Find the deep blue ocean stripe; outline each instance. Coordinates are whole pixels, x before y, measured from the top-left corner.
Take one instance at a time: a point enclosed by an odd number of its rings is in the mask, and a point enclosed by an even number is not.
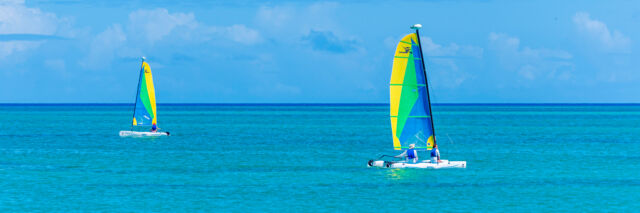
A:
[[[388,106],[388,103],[158,103],[157,106]],[[640,103],[431,103],[432,106],[640,106]],[[9,106],[7,107],[16,106],[133,106],[133,103],[0,103],[0,106]]]

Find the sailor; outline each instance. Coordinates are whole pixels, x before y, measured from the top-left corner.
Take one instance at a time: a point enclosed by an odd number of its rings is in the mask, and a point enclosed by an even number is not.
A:
[[[431,163],[441,163],[442,161],[440,159],[440,154],[438,149],[437,144],[435,144],[430,154],[431,158]]]
[[[415,163],[418,161],[418,157],[417,152],[414,148],[415,146],[415,144],[410,144],[409,147],[409,149],[404,151],[402,154],[396,156],[394,156],[399,158],[401,157],[405,157],[406,155],[407,161],[407,162],[411,163]]]
[[[152,127],[151,132],[157,132],[157,128],[156,124],[152,124]]]

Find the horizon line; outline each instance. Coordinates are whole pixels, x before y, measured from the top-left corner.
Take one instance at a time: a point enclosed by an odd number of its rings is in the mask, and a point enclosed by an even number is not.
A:
[[[270,103],[201,103],[193,102],[195,103],[156,103],[160,106],[386,106],[390,103],[339,103],[337,102],[329,103]],[[640,102],[634,103],[630,102],[608,103],[597,103],[563,102],[553,103],[535,102],[495,103],[474,103],[470,102],[464,103],[433,103],[430,105],[439,106],[519,106],[551,106],[555,105],[562,106],[568,106],[572,105],[577,106],[585,106],[592,105],[590,106],[604,105],[640,105]],[[62,102],[60,103],[0,103],[0,106],[130,106],[136,103],[108,103],[86,102]]]

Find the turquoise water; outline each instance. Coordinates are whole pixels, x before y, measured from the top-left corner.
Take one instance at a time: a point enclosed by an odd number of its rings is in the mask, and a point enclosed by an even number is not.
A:
[[[367,168],[366,161],[383,154],[393,154],[388,116],[388,107],[383,105],[321,106],[158,106],[159,126],[173,134],[168,138],[121,138],[117,136],[119,130],[128,130],[132,110],[130,106],[6,106],[0,106],[0,211],[235,211],[297,212],[301,211],[398,212],[424,212],[434,208],[444,211],[632,211],[640,208],[640,105],[442,105],[433,107],[440,150],[444,159],[468,161],[467,169],[431,170],[409,169],[400,170]]]

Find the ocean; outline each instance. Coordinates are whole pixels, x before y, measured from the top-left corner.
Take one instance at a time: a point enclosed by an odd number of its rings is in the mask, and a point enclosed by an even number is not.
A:
[[[466,169],[383,169],[366,167],[367,161],[384,154],[400,154],[392,149],[391,132],[387,105],[312,104],[162,105],[158,106],[158,126],[172,136],[157,138],[120,138],[117,132],[130,129],[132,105],[87,104],[13,105],[0,105],[0,212],[42,211],[177,212],[205,211],[210,212],[459,212],[604,211],[622,212],[640,210],[640,105],[572,104],[568,105],[486,104],[448,104],[433,106],[437,139],[443,159],[468,161]]]

